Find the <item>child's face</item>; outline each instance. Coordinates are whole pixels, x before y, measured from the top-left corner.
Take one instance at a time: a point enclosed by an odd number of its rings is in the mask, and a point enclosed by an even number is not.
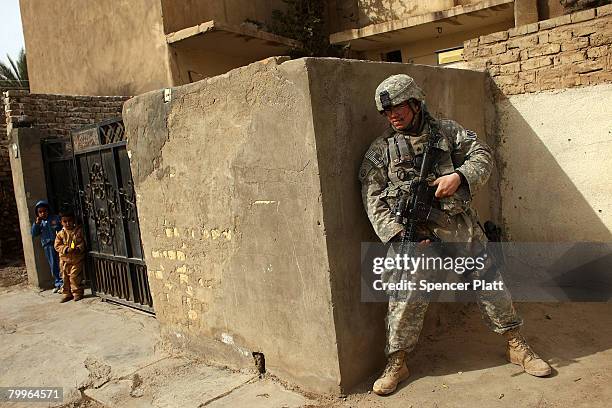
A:
[[[64,228],[68,230],[70,230],[74,228],[75,224],[74,217],[62,217],[61,219],[61,223]]]
[[[48,217],[48,208],[46,207],[39,207],[37,210],[37,214],[41,219],[46,220]]]

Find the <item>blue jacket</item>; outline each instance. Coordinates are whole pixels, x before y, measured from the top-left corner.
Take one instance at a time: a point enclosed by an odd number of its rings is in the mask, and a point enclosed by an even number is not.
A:
[[[49,215],[46,220],[41,220],[40,224],[33,223],[31,230],[31,234],[35,237],[41,234],[41,243],[43,247],[49,245],[53,245],[54,243],[57,232],[62,229],[61,220],[59,216],[55,215]],[[35,213],[41,205],[48,205],[46,201],[42,200],[36,204]]]

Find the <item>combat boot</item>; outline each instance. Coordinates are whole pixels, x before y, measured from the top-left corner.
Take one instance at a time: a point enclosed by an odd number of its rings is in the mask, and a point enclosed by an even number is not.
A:
[[[517,329],[506,332],[504,335],[508,341],[507,353],[506,354],[508,361],[522,367],[524,371],[531,375],[541,377],[547,376],[551,374],[551,369],[550,365],[538,356],[527,343],[525,339]]]
[[[409,371],[405,363],[406,353],[405,351],[397,351],[389,356],[387,364],[382,374],[374,383],[373,388],[374,393],[381,395],[386,395],[395,391],[398,384],[409,376]]]
[[[69,301],[73,299],[73,296],[69,294],[64,295],[61,299],[60,302],[60,303],[64,303]]]

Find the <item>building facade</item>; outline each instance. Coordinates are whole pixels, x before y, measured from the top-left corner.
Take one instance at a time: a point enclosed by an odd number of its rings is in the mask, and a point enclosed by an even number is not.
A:
[[[21,0],[21,9],[28,59],[32,92],[81,95],[134,95],[160,88],[181,85],[218,75],[267,57],[287,54],[300,44],[295,40],[272,33],[274,10],[285,11],[289,4],[279,0],[128,0],[89,0],[85,8],[79,0]],[[564,10],[557,0],[438,0],[425,2],[414,0],[321,0],[325,6],[326,29],[331,44],[345,47],[345,55],[359,59],[441,65],[460,61],[464,42],[473,38],[564,14]]]

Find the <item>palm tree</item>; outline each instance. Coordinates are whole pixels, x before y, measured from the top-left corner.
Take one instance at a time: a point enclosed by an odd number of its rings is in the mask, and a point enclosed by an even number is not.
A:
[[[13,60],[7,53],[7,56],[10,66],[5,63],[0,61],[0,86],[5,87],[28,88],[28,81],[27,62],[25,50],[22,48],[16,60]]]

